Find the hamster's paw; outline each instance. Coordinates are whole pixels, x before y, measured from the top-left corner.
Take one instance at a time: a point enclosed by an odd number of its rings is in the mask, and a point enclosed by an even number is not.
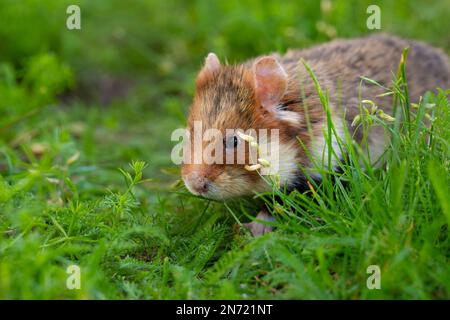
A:
[[[261,223],[256,221],[252,221],[252,222],[244,224],[244,227],[248,228],[251,232],[254,237],[257,237],[273,231],[273,227],[269,225]],[[256,219],[264,221],[272,222],[276,220],[264,209],[260,211],[256,217]]]

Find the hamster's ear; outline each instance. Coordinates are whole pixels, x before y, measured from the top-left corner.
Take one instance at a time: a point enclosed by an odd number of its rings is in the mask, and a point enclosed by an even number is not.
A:
[[[218,70],[219,70],[221,65],[219,59],[216,54],[212,53],[209,53],[205,59],[205,62],[203,67],[199,74],[199,77],[205,76],[209,74],[213,73]]]
[[[255,61],[253,67],[253,72],[255,83],[256,96],[263,107],[268,111],[273,111],[279,103],[286,91],[287,87],[288,78],[287,74],[283,68],[273,56],[266,56]]]

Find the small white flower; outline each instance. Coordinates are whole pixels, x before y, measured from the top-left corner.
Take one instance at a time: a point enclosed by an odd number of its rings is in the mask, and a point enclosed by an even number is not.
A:
[[[261,158],[258,158],[258,162],[263,166],[265,167],[269,167],[271,165],[269,161],[265,159]]]
[[[395,118],[387,114],[382,111],[380,111],[379,116],[381,118],[389,122],[394,122],[395,120]]]
[[[67,165],[71,165],[72,164],[78,160],[80,156],[80,152],[78,151],[76,151],[75,154],[70,157],[66,162]]]
[[[431,116],[427,113],[424,114],[425,118],[426,118],[430,121],[432,122],[436,120],[436,118]]]
[[[373,105],[371,109],[371,114],[375,114],[377,112],[378,108],[376,105]]]
[[[248,135],[245,134],[239,131],[237,131],[237,135],[242,139],[246,141],[252,143],[250,142],[254,142],[254,138],[252,136]]]
[[[261,168],[263,166],[260,164],[255,164],[253,165],[245,165],[244,169],[245,168],[248,171],[255,171]]]
[[[361,103],[365,104],[369,104],[373,106],[376,104],[371,100],[362,100]]]
[[[54,184],[59,184],[60,182],[61,181],[55,178],[53,178],[47,177],[46,179],[49,183]]]
[[[250,141],[250,146],[256,148],[258,147],[258,143],[253,141],[251,143]]]
[[[360,120],[360,115],[356,115],[351,124],[352,127],[356,125],[357,125]]]

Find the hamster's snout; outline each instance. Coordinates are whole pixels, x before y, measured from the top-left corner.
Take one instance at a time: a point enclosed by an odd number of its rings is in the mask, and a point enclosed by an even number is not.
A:
[[[210,188],[211,184],[210,180],[207,178],[201,175],[196,172],[192,172],[182,177],[186,186],[191,193],[198,195],[203,195],[207,194]]]

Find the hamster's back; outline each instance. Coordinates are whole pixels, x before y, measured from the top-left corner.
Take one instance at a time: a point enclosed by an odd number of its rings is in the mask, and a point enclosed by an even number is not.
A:
[[[351,39],[339,39],[304,50],[290,50],[282,58],[282,64],[291,66],[296,63],[302,58],[307,62],[318,75],[328,78],[337,85],[337,81],[340,81],[342,97],[352,98],[357,92],[362,76],[372,79],[385,86],[390,87],[393,76],[396,72],[404,48],[409,47],[406,69],[409,91],[413,101],[417,100],[425,91],[435,89],[439,87],[446,89],[450,87],[450,66],[449,59],[443,51],[422,42],[407,40],[384,34],[376,34],[365,38]],[[374,92],[373,97],[380,92]]]
[[[392,97],[386,96],[380,97],[386,90],[365,81],[361,82],[361,77],[372,79],[387,88],[392,87],[392,81],[397,70],[404,48],[409,47],[409,51],[406,64],[406,73],[410,98],[410,102],[417,102],[426,91],[438,88],[450,89],[450,65],[448,57],[443,51],[421,42],[401,39],[397,37],[384,34],[377,34],[367,37],[347,40],[339,39],[304,50],[290,50],[280,59],[283,66],[292,73],[300,72],[303,67],[298,65],[298,61],[302,58],[311,66],[321,84],[329,90],[331,103],[342,105],[346,107],[347,120],[351,122],[354,117],[359,113],[359,98],[372,100],[387,113],[391,112]],[[305,83],[312,79],[304,79]]]
[[[374,80],[386,88],[392,88],[392,81],[396,75],[403,50],[409,46],[409,51],[406,63],[406,72],[410,101],[414,103],[419,101],[421,95],[429,90],[433,91],[437,88],[450,89],[450,66],[448,57],[439,49],[434,48],[422,42],[406,40],[383,34],[377,34],[363,38],[344,40],[340,39],[304,50],[291,50],[279,59],[292,78],[298,73],[301,79],[299,84],[304,86],[305,97],[317,95],[311,79],[302,65],[297,62],[302,58],[310,65],[322,87],[327,88],[332,108],[343,107],[346,121],[351,131],[355,130],[354,135],[357,142],[363,140],[361,131],[350,126],[353,120],[360,112],[359,102],[364,99],[372,101],[387,114],[392,114],[392,96],[382,95],[388,90],[366,81],[362,81],[362,76]],[[379,154],[384,146],[384,142],[382,141],[383,131],[381,127],[373,127],[369,136],[369,143]],[[320,105],[310,103],[308,107],[311,113],[313,108],[323,109]]]

